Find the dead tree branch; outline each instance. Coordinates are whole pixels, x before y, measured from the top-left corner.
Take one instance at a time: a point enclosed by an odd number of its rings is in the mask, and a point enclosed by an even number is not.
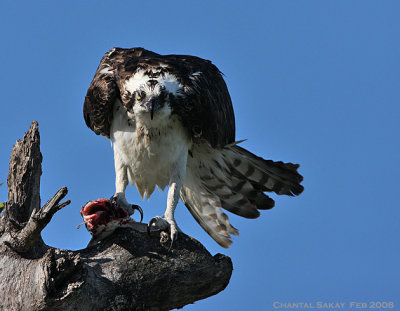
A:
[[[8,200],[0,220],[0,310],[170,310],[216,294],[225,288],[229,282],[232,271],[232,264],[230,258],[220,254],[213,256],[198,242],[192,238],[182,234],[169,252],[169,245],[161,245],[159,241],[159,233],[149,237],[141,224],[137,224],[137,230],[130,228],[118,229],[109,237],[100,243],[79,251],[62,250],[48,246],[42,241],[41,232],[50,221],[56,212],[70,203],[70,201],[60,202],[68,193],[66,186],[62,188],[40,209],[40,181],[42,156],[40,152],[40,140],[37,122],[33,122],[23,140],[18,140],[12,150],[8,180]]]

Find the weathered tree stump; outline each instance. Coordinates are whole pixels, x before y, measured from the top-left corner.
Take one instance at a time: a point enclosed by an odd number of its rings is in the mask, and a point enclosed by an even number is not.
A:
[[[60,189],[41,209],[40,204],[40,181],[42,156],[40,152],[40,140],[37,122],[33,122],[23,140],[18,140],[12,150],[8,180],[8,198],[0,222],[0,310],[168,310],[182,307],[197,300],[206,298],[223,290],[229,282],[232,271],[232,264],[229,257],[219,254],[212,256],[199,242],[188,236],[182,234],[169,251],[169,245],[160,245],[159,236],[148,236],[144,231],[145,226],[138,223],[138,231],[130,228],[119,229],[99,244],[77,251],[63,250],[47,246],[41,238],[41,232],[56,212],[70,203],[70,200],[60,203],[67,193],[67,187]]]

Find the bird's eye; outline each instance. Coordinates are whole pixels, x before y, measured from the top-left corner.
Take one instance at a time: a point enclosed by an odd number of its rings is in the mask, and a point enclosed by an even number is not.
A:
[[[142,98],[142,97],[139,93],[135,93],[136,98],[137,100],[141,100]]]

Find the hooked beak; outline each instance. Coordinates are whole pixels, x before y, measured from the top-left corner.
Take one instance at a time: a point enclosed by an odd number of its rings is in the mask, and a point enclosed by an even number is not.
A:
[[[154,113],[158,110],[161,106],[156,98],[155,98],[150,99],[150,100],[143,104],[142,105],[150,114],[151,120],[153,120]]]

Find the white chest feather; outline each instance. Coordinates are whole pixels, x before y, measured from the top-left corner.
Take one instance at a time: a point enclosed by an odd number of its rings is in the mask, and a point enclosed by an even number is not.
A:
[[[190,139],[186,131],[177,117],[173,115],[160,120],[155,117],[154,120],[141,120],[138,116],[128,115],[125,108],[118,103],[114,111],[114,116],[111,128],[111,139],[113,143],[114,153],[118,153],[119,158],[123,165],[127,170],[129,182],[131,184],[135,183],[141,196],[149,198],[156,186],[163,189],[171,182],[171,177],[179,166],[184,162],[186,167],[186,160],[190,144]]]

